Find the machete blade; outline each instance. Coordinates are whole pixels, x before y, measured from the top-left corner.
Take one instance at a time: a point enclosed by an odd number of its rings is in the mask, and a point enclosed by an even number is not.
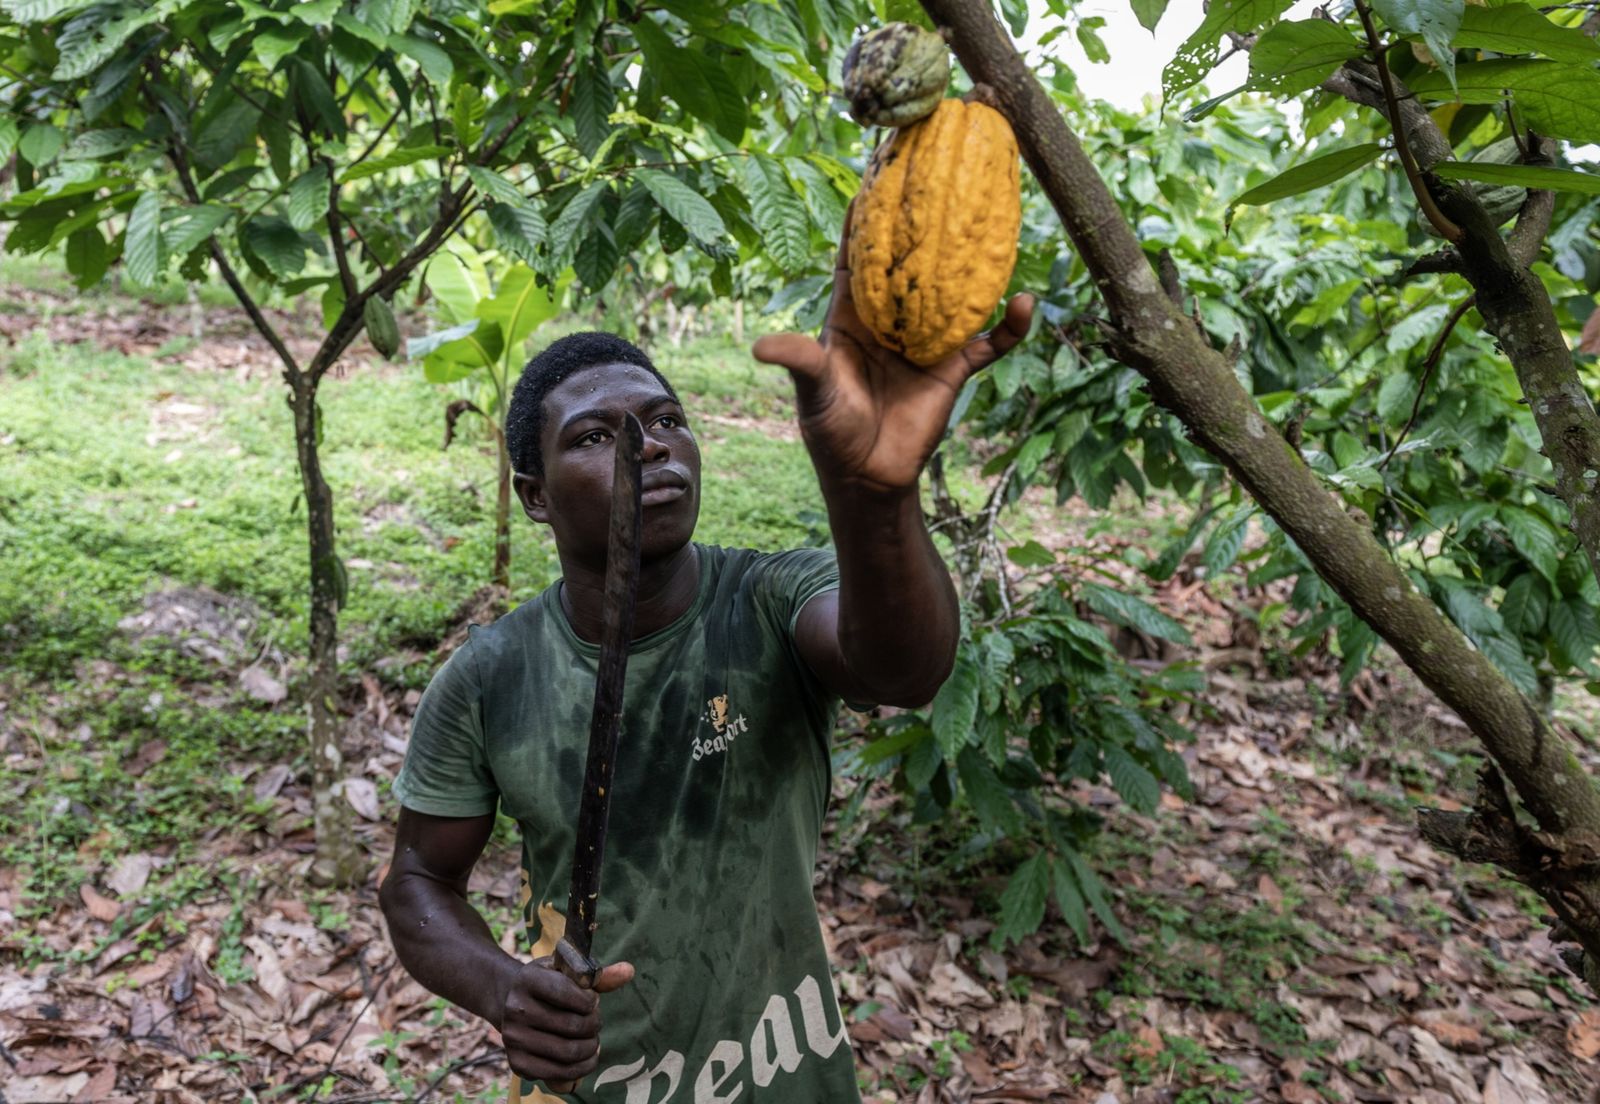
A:
[[[624,683],[636,603],[640,558],[641,492],[643,430],[638,418],[627,412],[616,442],[604,588],[600,651],[584,781],[580,798],[575,849],[564,935],[556,946],[556,966],[582,988],[591,988],[598,966],[591,954],[614,769],[622,712]]]

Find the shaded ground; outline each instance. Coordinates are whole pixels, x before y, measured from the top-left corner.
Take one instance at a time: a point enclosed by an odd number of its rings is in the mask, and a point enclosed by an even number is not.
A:
[[[816,892],[868,1098],[884,1101],[1290,1101],[1590,1101],[1600,1080],[1600,1015],[1550,949],[1538,901],[1483,869],[1462,867],[1419,841],[1413,806],[1450,804],[1469,792],[1476,761],[1468,734],[1399,674],[1366,675],[1343,693],[1325,656],[1296,657],[1250,613],[1274,596],[1179,573],[1155,599],[1195,633],[1194,659],[1210,672],[1209,689],[1187,719],[1198,740],[1187,752],[1198,795],[1192,805],[1167,796],[1156,819],[1130,816],[1109,791],[1078,795],[1111,817],[1096,859],[1130,938],[1078,948],[1053,912],[1040,933],[1004,950],[991,946],[989,919],[1010,867],[977,865],[957,850],[955,826],[913,828],[889,790],[873,788],[850,826],[830,825]],[[395,966],[375,905],[375,884],[391,842],[387,785],[400,764],[417,687],[471,604],[390,638],[390,655],[355,652],[346,700],[346,753],[368,784],[351,790],[374,875],[349,893],[309,889],[309,772],[298,750],[297,669],[277,627],[284,616],[236,590],[191,582],[155,587],[120,607],[105,646],[0,673],[0,784],[10,808],[0,890],[0,1089],[5,1101],[399,1101],[499,1099],[506,1077],[493,1032],[441,1004]],[[47,328],[59,342],[88,336],[145,356],[162,350],[187,310],[133,312],[124,304]],[[189,372],[256,372],[265,351],[219,324],[162,352]],[[509,949],[516,882],[511,828],[505,821],[472,882],[475,898]],[[144,449],[205,451],[206,400],[169,395]],[[363,503],[372,529],[422,527],[431,558],[453,537],[420,500]],[[707,418],[714,434],[752,433],[778,440],[784,424],[767,407],[704,388],[726,407]],[[1083,543],[1083,520],[1035,507],[1034,533]],[[430,558],[392,561],[427,578],[391,586],[437,586]],[[5,335],[31,333],[16,314],[0,316]]]

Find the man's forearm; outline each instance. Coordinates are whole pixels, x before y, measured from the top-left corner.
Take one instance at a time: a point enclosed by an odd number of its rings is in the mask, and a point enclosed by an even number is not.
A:
[[[840,569],[838,632],[841,654],[851,674],[886,704],[925,705],[950,672],[959,635],[959,603],[947,569],[928,534],[916,487],[889,493],[864,490],[852,485],[822,486]]]
[[[484,918],[452,887],[418,874],[397,874],[385,882],[380,897],[394,947],[402,964],[421,985],[500,1028],[508,988],[521,963],[498,947]]]

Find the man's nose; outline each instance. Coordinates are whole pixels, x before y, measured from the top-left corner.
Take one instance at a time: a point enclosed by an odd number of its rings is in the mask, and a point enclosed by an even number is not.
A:
[[[667,459],[670,455],[670,449],[666,441],[646,427],[642,439],[642,460],[647,463],[654,461],[658,462]]]

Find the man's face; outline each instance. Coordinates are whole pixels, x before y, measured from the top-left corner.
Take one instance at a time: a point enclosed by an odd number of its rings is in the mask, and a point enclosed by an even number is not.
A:
[[[549,524],[562,554],[603,563],[607,544],[615,443],[626,411],[635,414],[643,428],[641,559],[647,562],[676,552],[691,540],[699,512],[700,455],[682,409],[651,373],[636,365],[617,363],[582,369],[551,390],[545,400],[542,439],[544,478],[518,479],[518,492],[531,519]]]

